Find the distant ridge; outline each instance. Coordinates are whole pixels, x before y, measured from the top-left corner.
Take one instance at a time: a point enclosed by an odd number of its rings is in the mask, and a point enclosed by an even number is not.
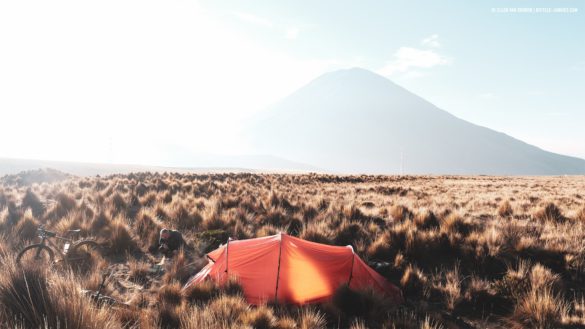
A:
[[[71,175],[54,169],[48,168],[41,168],[43,169],[38,169],[22,171],[18,173],[14,174],[6,175],[0,177],[0,183],[8,185],[27,186],[37,183],[39,184],[44,183],[52,183],[64,180],[72,177]]]
[[[439,108],[379,75],[368,70],[354,68],[324,74],[267,110],[249,127],[248,136],[260,152],[275,155],[341,173],[370,173],[393,174],[401,172],[415,174],[469,174],[526,175],[585,174],[585,160],[549,152],[499,132],[464,121]]]
[[[125,164],[93,163],[24,159],[0,158],[0,178],[6,175],[16,175],[28,171],[51,172],[56,171],[79,176],[88,176],[118,174],[125,174],[133,172],[174,172],[185,173],[189,172],[198,173],[244,172],[294,173],[299,172],[319,171],[317,168],[271,156],[254,155],[236,156],[220,156],[206,155],[198,157],[193,157],[191,161],[192,166],[157,166]]]

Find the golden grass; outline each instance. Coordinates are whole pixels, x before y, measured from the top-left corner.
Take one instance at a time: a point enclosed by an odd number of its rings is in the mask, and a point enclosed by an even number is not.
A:
[[[62,177],[45,183],[21,177],[6,178],[0,185],[0,253],[3,269],[0,279],[0,322],[9,327],[40,327],[47,320],[50,327],[87,328],[133,328],[441,328],[510,326],[540,328],[585,326],[585,201],[582,193],[584,177],[448,177],[231,174],[196,175],[184,174],[135,173],[127,175],[88,178]],[[230,237],[242,239],[274,234],[281,231],[315,242],[352,246],[365,261],[375,261],[377,271],[402,289],[407,301],[403,306],[392,305],[374,292],[339,288],[332,301],[309,307],[270,304],[254,307],[246,304],[236,277],[225,286],[216,286],[212,281],[181,291],[183,283],[206,264],[205,254]],[[36,229],[41,224],[60,233],[79,228],[81,237],[96,237],[106,249],[105,259],[98,259],[81,272],[70,266],[18,269],[11,260],[18,250],[35,239]],[[162,267],[164,274],[151,270],[161,257],[156,252],[158,233],[163,227],[181,230],[187,243],[184,249]],[[130,308],[98,307],[81,293],[81,289],[97,289],[104,269],[113,276],[103,292],[131,304]]]
[[[0,315],[0,322],[7,327],[46,328],[119,328],[120,324],[116,318],[112,318],[106,309],[99,309],[92,304],[80,293],[78,280],[70,271],[59,275],[37,266],[27,267],[18,267],[9,259],[2,258],[3,270],[0,280],[0,301],[2,308]]]

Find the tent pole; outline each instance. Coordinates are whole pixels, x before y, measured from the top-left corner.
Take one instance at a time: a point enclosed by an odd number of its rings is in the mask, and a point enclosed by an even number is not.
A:
[[[352,262],[351,266],[350,273],[348,281],[348,288],[349,288],[353,275],[353,269],[354,265],[355,253],[353,250],[353,248],[351,248],[352,252]]]
[[[229,237],[227,242],[226,249],[226,267],[225,272],[227,277],[228,269],[228,263],[229,257],[228,259],[229,247],[229,243],[231,239]]]
[[[282,243],[282,233],[280,233],[279,253],[278,261],[277,276],[277,277],[275,293],[275,302],[278,302],[277,296],[279,284],[279,280],[280,266],[281,261]]]

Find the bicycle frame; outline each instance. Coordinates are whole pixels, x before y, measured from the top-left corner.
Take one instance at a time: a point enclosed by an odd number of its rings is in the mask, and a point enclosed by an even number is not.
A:
[[[72,239],[65,237],[60,236],[55,234],[54,236],[48,236],[46,232],[46,231],[43,230],[39,236],[41,239],[40,245],[53,247],[51,249],[55,250],[58,252],[62,259],[64,259],[67,254],[68,250],[68,247],[67,249],[63,248],[63,250],[54,242],[50,238],[55,238],[59,240],[63,241],[70,246],[73,244],[73,239]],[[39,257],[40,251],[41,253],[41,249],[40,247],[37,251],[36,257]]]

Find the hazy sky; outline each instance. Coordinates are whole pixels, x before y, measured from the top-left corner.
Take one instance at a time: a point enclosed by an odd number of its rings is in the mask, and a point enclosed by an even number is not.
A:
[[[380,73],[438,106],[464,119],[508,134],[549,150],[585,158],[585,2],[581,0],[437,1],[277,1],[69,0],[9,0],[0,2],[0,157],[9,157],[176,165],[159,150],[167,148],[226,154],[254,152],[238,134],[247,118],[323,73],[337,69],[358,66]],[[577,13],[536,13],[537,8],[577,8]],[[508,12],[517,7],[532,8],[532,13]]]

